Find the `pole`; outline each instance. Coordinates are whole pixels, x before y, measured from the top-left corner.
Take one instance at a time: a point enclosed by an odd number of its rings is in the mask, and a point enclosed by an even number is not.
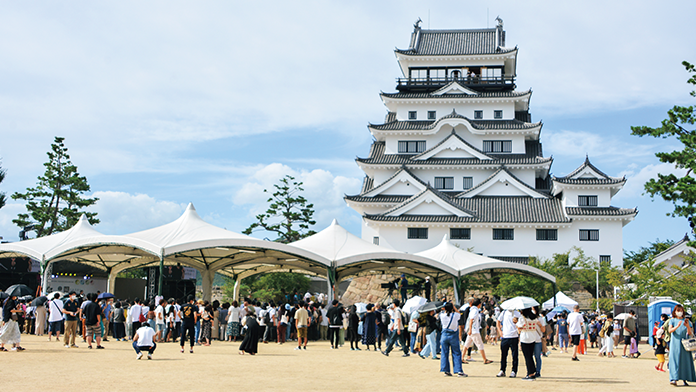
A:
[[[164,269],[163,260],[163,256],[160,256],[159,270],[158,289],[158,295],[163,296],[163,267]]]
[[[599,305],[599,267],[596,271],[596,310],[599,315],[600,310]]]

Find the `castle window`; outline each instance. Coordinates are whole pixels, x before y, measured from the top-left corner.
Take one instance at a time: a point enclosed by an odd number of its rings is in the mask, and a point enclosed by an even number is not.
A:
[[[408,119],[411,120],[416,120],[417,118],[417,111],[409,111],[408,114]]]
[[[379,238],[378,236],[374,236],[373,239],[373,244],[375,245],[379,245]]]
[[[483,151],[493,153],[511,153],[512,147],[512,140],[495,140],[493,141],[483,141]]]
[[[420,153],[426,150],[426,141],[398,141],[398,153]]]
[[[596,207],[598,204],[598,197],[596,196],[578,196],[578,205],[582,207],[585,206],[589,206]]]
[[[514,240],[514,229],[493,229],[493,240]]]
[[[475,110],[474,113],[474,119],[483,119],[483,111],[481,110]]]
[[[464,190],[471,189],[473,186],[473,177],[463,177],[463,188]]]
[[[471,238],[471,229],[469,228],[451,228],[450,231],[450,239],[455,240],[470,240]]]
[[[536,239],[539,241],[557,241],[558,237],[557,233],[557,229],[537,229],[536,232]]]
[[[435,120],[436,118],[436,111],[428,111],[428,119],[431,120]]]
[[[503,117],[503,111],[501,110],[495,110],[494,113],[494,119],[502,119]]]
[[[428,228],[408,228],[408,239],[428,239]]]
[[[600,265],[610,265],[611,263],[611,255],[600,255],[599,257]]]
[[[454,189],[454,177],[435,177],[435,186],[434,184],[435,189],[444,190],[450,190]]]
[[[579,232],[579,240],[582,241],[599,241],[599,230],[589,229],[580,229]]]

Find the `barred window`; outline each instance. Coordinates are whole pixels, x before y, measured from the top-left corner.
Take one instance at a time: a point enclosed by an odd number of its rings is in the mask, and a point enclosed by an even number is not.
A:
[[[512,147],[512,140],[496,140],[494,141],[483,141],[483,151],[493,153],[511,153]]]
[[[428,239],[428,228],[408,228],[408,239]]]
[[[463,188],[464,190],[471,189],[473,186],[473,177],[463,177]]]
[[[434,185],[435,189],[444,190],[450,190],[454,189],[454,178],[452,177],[435,177]]]
[[[503,111],[501,110],[495,110],[494,113],[494,119],[502,119],[503,117]]]
[[[411,120],[416,120],[417,118],[417,111],[409,111],[408,114],[408,119]]]
[[[493,229],[493,240],[514,240],[514,229]]]
[[[600,264],[606,265],[607,264],[611,264],[611,255],[600,255],[599,258]]]
[[[598,204],[598,198],[595,194],[595,196],[578,196],[578,205],[581,206],[595,206],[595,208]]]
[[[599,241],[599,230],[589,229],[580,229],[579,232],[579,240],[582,241]]]
[[[398,153],[420,153],[426,150],[426,141],[398,141]]]
[[[428,111],[428,119],[431,120],[435,120],[436,118],[436,111]]]
[[[469,228],[451,228],[450,231],[450,238],[453,240],[470,240],[471,238],[471,229]]]
[[[537,229],[536,232],[536,239],[539,241],[557,241],[558,237],[557,233],[557,229]]]
[[[379,238],[380,237],[376,236],[374,237],[373,238],[373,244],[375,245],[379,245]]]
[[[475,110],[474,113],[474,119],[483,119],[483,111],[481,110]]]

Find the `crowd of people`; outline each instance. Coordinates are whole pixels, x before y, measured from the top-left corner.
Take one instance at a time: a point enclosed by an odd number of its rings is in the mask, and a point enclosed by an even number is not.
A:
[[[308,341],[328,340],[332,349],[338,349],[349,343],[351,350],[375,350],[388,357],[397,347],[405,358],[412,355],[440,361],[440,370],[447,376],[467,377],[462,366],[472,360],[472,350],[477,350],[484,366],[493,363],[486,355],[484,342],[501,348],[501,360],[497,377],[517,377],[520,350],[525,361],[524,381],[541,377],[542,359],[555,350],[568,354],[572,346],[571,360],[575,361],[590,348],[597,348],[599,357],[615,358],[614,349],[622,349],[622,358],[638,358],[640,337],[635,311],[631,311],[620,320],[611,314],[581,313],[577,305],[571,312],[549,313],[536,306],[517,310],[503,310],[490,298],[471,298],[461,308],[448,301],[419,310],[403,311],[397,298],[389,304],[368,304],[360,309],[355,305],[345,307],[336,300],[326,305],[324,296],[288,295],[282,303],[265,303],[247,298],[241,303],[197,300],[192,296],[182,299],[160,299],[156,301],[123,301],[93,293],[86,295],[72,291],[64,298],[58,293],[37,307],[13,295],[3,302],[3,324],[0,330],[0,351],[21,350],[21,333],[30,333],[60,342],[68,349],[77,348],[76,339],[81,336],[88,349],[103,349],[102,343],[112,338],[117,341],[131,341],[138,360],[145,350],[150,360],[158,343],[178,342],[183,354],[187,341],[192,354],[195,346],[210,346],[213,341],[240,342],[239,354],[257,355],[260,344],[297,342],[296,350],[307,350]],[[696,381],[692,355],[682,344],[682,340],[693,334],[693,326],[682,305],[677,305],[671,315],[664,314],[654,326],[652,334],[658,371],[665,372],[665,358],[668,354],[670,383]],[[508,373],[508,356],[512,364]]]

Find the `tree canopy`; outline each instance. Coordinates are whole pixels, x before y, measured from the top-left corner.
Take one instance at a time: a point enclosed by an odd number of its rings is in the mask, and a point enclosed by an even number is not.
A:
[[[243,233],[249,235],[258,230],[264,230],[274,233],[278,237],[273,241],[284,243],[290,243],[317,233],[309,228],[316,223],[313,219],[314,207],[300,193],[304,191],[302,187],[303,183],[295,180],[293,176],[287,175],[279,180],[281,184],[274,184],[276,190],[267,201],[270,204],[266,212],[256,216],[257,221],[249,226]],[[265,194],[269,191],[264,189]]]
[[[98,199],[83,197],[83,194],[91,190],[86,178],[79,175],[77,168],[71,161],[63,137],[56,137],[48,154],[49,160],[44,165],[46,169],[43,175],[38,177],[37,185],[23,193],[15,192],[11,197],[15,200],[25,200],[27,213],[21,213],[12,222],[21,228],[32,227],[38,238],[69,229],[77,223],[81,215],[85,214],[91,224],[99,223],[96,212],[87,212],[83,210],[96,203]]]
[[[675,241],[672,240],[660,241],[658,237],[654,242],[650,242],[648,247],[642,247],[637,251],[628,251],[624,250],[623,266],[625,270],[629,270],[636,265],[642,262],[652,258],[674,245]]]
[[[302,274],[281,272],[252,276],[242,280],[239,294],[243,297],[251,297],[262,301],[267,302],[272,300],[278,302],[283,300],[285,294],[291,294],[297,291],[303,294],[310,288],[310,279]],[[227,283],[223,288],[225,296],[229,298],[233,298],[234,282],[229,279]]]
[[[668,118],[663,120],[660,127],[636,126],[631,127],[632,135],[643,136],[651,136],[657,138],[667,138],[674,137],[683,145],[682,149],[669,152],[659,152],[655,154],[661,162],[673,164],[677,169],[686,169],[686,174],[679,176],[672,173],[666,174],[657,173],[657,178],[650,179],[644,186],[646,193],[653,197],[658,196],[674,204],[674,210],[668,215],[683,217],[687,219],[693,232],[696,227],[696,179],[693,174],[696,164],[696,130],[691,129],[696,122],[695,106],[675,106],[667,112]],[[686,82],[691,85],[696,85],[696,67],[685,60],[682,64],[688,73],[693,75]],[[696,98],[696,91],[691,91],[690,95]]]

